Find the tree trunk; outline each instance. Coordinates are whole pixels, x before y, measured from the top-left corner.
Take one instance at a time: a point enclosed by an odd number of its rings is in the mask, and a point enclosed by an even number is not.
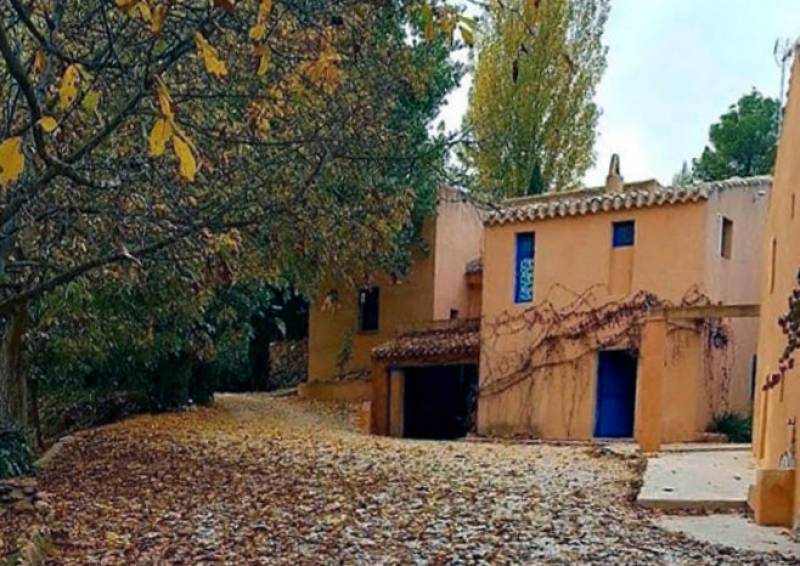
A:
[[[22,305],[12,314],[6,322],[0,353],[0,422],[9,422],[24,428],[28,426],[28,403],[27,386],[24,374],[24,338],[29,322],[27,305]]]
[[[35,437],[37,447],[39,451],[44,451],[44,443],[43,432],[41,426],[39,407],[39,380],[36,378],[32,378],[29,383],[30,401],[30,421]]]

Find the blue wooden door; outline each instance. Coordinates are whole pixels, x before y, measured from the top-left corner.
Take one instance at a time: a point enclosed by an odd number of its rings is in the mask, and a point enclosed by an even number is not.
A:
[[[598,375],[595,438],[629,438],[633,436],[634,424],[637,362],[636,357],[627,351],[605,351],[598,354]]]

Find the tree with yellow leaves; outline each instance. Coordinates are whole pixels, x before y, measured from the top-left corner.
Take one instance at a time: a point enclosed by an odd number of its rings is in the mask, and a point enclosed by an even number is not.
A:
[[[5,336],[0,373],[0,419],[26,420],[20,342],[35,319],[30,309],[48,293],[69,288],[76,280],[113,281],[154,265],[169,266],[201,293],[223,267],[228,281],[241,274],[310,291],[325,271],[358,280],[366,272],[402,261],[415,228],[431,207],[449,139],[431,136],[428,126],[459,72],[447,59],[450,48],[469,38],[471,24],[443,2],[343,0],[187,0],[5,0],[0,7],[0,245],[0,310]]]
[[[487,19],[479,34],[479,51],[466,123],[473,139],[466,152],[467,162],[476,173],[478,188],[497,196],[517,196],[575,188],[594,160],[593,149],[599,112],[593,98],[606,64],[606,49],[601,40],[609,8],[609,0],[494,0],[489,3]]]

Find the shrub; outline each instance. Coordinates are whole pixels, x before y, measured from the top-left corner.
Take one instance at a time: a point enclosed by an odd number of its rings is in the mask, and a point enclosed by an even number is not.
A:
[[[730,442],[741,443],[747,443],[751,442],[752,432],[752,417],[741,415],[728,411],[715,415],[707,429],[708,432],[725,434]]]
[[[33,455],[28,443],[26,436],[23,432],[17,429],[8,427],[0,428],[0,478],[21,475],[29,473],[32,469],[32,465]]]

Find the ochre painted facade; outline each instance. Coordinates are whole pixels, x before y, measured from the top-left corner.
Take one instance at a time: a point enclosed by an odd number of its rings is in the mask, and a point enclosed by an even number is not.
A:
[[[480,312],[480,289],[468,284],[465,269],[467,264],[481,255],[482,225],[478,210],[466,201],[459,191],[442,189],[436,215],[425,223],[422,235],[430,250],[415,252],[408,274],[396,281],[387,275],[375,275],[370,284],[379,287],[379,317],[378,330],[373,332],[358,332],[358,289],[337,283],[322,287],[324,294],[310,307],[308,384],[300,393],[313,398],[324,389],[324,398],[351,399],[354,387],[360,393],[369,391],[362,382],[370,376],[372,349],[397,335],[401,331],[425,325],[432,321],[449,319],[453,316],[460,318],[478,317]],[[338,299],[331,305],[325,305],[325,298],[333,289]],[[349,356],[342,356],[349,349]]]
[[[800,49],[795,48],[794,62],[775,170],[774,187],[771,196],[763,246],[764,256],[762,266],[761,309],[757,371],[758,385],[755,402],[753,453],[757,463],[757,481],[751,493],[751,504],[754,508],[756,522],[767,525],[800,526],[800,476],[794,471],[799,454],[796,439],[797,420],[800,415],[800,368],[789,369],[778,386],[763,391],[768,376],[778,371],[778,362],[788,341],[778,325],[778,319],[788,311],[788,297],[798,286],[797,277],[800,266],[800,211],[796,202],[800,197]]]
[[[663,362],[639,359],[635,425],[638,433],[643,422],[659,419],[660,442],[692,441],[704,432],[713,413],[728,409],[745,414],[750,412],[752,363],[756,347],[756,320],[724,320],[725,336],[718,337],[719,347],[709,347],[706,329],[691,321],[670,323],[660,335],[641,336],[648,295],[670,304],[699,301],[728,304],[758,303],[758,275],[769,180],[756,180],[683,201],[570,213],[566,205],[531,219],[511,212],[500,222],[485,225],[480,368],[481,392],[478,407],[478,432],[486,434],[528,434],[551,439],[591,439],[595,433],[598,350],[637,349],[643,339],[658,342],[665,353]],[[516,234],[533,231],[535,238],[534,301],[520,304],[514,303],[515,253]],[[612,224],[623,221],[635,221],[635,244],[630,247],[612,247]],[[731,258],[721,256],[722,217],[733,221]],[[662,189],[653,181],[616,187],[623,196],[627,190],[641,194]],[[661,379],[649,379],[646,368],[653,363],[663,364]],[[627,333],[620,327],[634,321],[640,331]],[[561,330],[571,335],[565,340],[552,340]],[[603,316],[618,317],[610,321],[594,320]]]

